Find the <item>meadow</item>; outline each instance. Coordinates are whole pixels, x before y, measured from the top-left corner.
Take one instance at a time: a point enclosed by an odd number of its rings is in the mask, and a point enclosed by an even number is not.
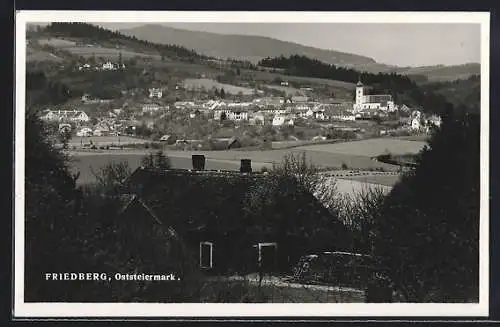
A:
[[[205,170],[228,170],[239,171],[240,159],[251,159],[253,171],[260,171],[263,167],[272,168],[273,164],[279,164],[287,153],[301,154],[305,152],[310,162],[324,169],[338,169],[342,167],[349,170],[359,170],[363,171],[379,169],[388,172],[397,172],[399,167],[375,161],[371,157],[384,153],[386,149],[395,153],[418,152],[424,144],[424,142],[408,141],[393,139],[375,139],[340,143],[303,146],[291,149],[263,150],[196,151],[164,150],[165,154],[170,157],[173,168],[184,169],[192,169],[191,155],[196,154],[203,154],[206,158]],[[86,183],[95,180],[91,170],[97,171],[109,162],[126,161],[133,170],[140,166],[141,159],[149,150],[129,150],[73,152],[71,168],[75,172],[80,171],[80,183]],[[350,181],[343,189],[354,188],[358,190],[360,186],[369,183],[391,186],[399,179],[399,175],[364,175],[360,176],[346,176],[341,178]],[[100,138],[100,145],[105,138]],[[112,142],[117,137],[110,137]],[[143,140],[132,139],[138,142]],[[80,142],[78,137],[75,141]]]
[[[279,91],[284,92],[289,96],[293,96],[297,94],[297,93],[303,95],[305,94],[305,92],[299,89],[292,87],[283,86],[266,84],[267,85],[263,85],[263,87]]]
[[[342,142],[329,144],[311,145],[295,148],[298,150],[302,150],[313,151],[346,155],[374,157],[378,155],[386,153],[397,154],[417,154],[426,144],[426,142],[420,141],[415,141],[392,138],[377,138],[375,139],[371,139],[349,142]]]
[[[214,80],[210,79],[200,78],[202,79],[186,79],[184,82],[184,86],[186,89],[199,88],[203,87],[208,90],[214,87],[219,89],[223,88],[226,93],[234,94],[238,94],[240,92],[245,95],[249,95],[253,94],[254,90],[250,88],[241,87],[227,84],[220,83]]]
[[[65,47],[64,50],[68,51],[75,55],[86,57],[93,57],[91,56],[100,57],[104,57],[111,60],[117,60],[121,52],[121,54],[123,59],[129,59],[133,57],[145,57],[152,58],[156,60],[160,60],[161,58],[159,54],[151,54],[140,52],[135,52],[127,50],[121,49],[100,47],[100,46],[89,47],[83,46],[77,46],[73,47]]]
[[[84,144],[88,144],[91,142],[97,146],[104,146],[113,144],[114,145],[139,144],[143,144],[150,141],[142,139],[126,136],[97,136],[83,137],[73,136],[68,142],[68,146],[79,146],[83,143]]]

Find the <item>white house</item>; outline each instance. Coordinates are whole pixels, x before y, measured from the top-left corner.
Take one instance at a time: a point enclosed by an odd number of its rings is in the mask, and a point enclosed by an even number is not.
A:
[[[83,128],[78,131],[77,131],[76,135],[80,137],[85,137],[92,136],[93,134],[93,130],[87,127],[83,127]]]
[[[156,112],[160,109],[160,106],[156,104],[144,104],[142,108],[142,113],[145,114],[150,114]]]
[[[278,127],[279,126],[287,125],[289,126],[293,126],[294,124],[293,118],[288,117],[281,115],[275,115],[272,121],[272,126]]]
[[[91,119],[89,117],[85,112],[81,111],[74,111],[69,120],[75,122],[81,122],[79,123],[87,122]]]
[[[330,111],[329,114],[329,119],[339,121],[355,121],[356,117],[353,113],[347,110],[344,110],[339,108],[335,108],[335,109]]]
[[[213,111],[215,120],[221,120],[222,117],[225,116],[225,119],[230,119],[231,110],[229,108],[225,107],[219,107]]]
[[[88,122],[90,119],[88,115],[85,112],[76,110],[47,110],[41,117],[42,120],[51,121],[63,121],[80,122],[80,123],[84,122]]]
[[[228,119],[235,121],[244,121],[248,120],[248,111],[239,109],[234,109],[230,111]]]
[[[116,69],[114,64],[110,62],[105,62],[107,63],[102,64],[102,70],[114,70]]]
[[[159,88],[150,88],[149,91],[149,97],[152,98],[156,97],[157,98],[162,98],[162,96],[163,94],[161,89]]]
[[[264,125],[265,121],[265,116],[263,112],[255,112],[257,113],[253,113],[249,119],[249,123],[253,125]]]
[[[41,119],[45,121],[59,121],[60,119],[59,115],[54,111],[48,110],[47,109],[40,117]]]
[[[414,118],[412,119],[411,120],[411,129],[414,130],[419,130],[421,127],[420,118]]]

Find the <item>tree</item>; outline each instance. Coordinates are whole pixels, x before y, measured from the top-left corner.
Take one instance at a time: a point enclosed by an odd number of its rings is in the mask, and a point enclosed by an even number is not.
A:
[[[163,151],[159,150],[158,151],[154,153],[150,153],[146,155],[141,159],[141,163],[145,168],[154,169],[170,169],[171,167],[171,163],[170,158],[163,153]]]
[[[435,301],[440,302],[465,302],[478,300],[479,278],[479,176],[480,172],[479,153],[479,115],[449,114],[443,120],[442,128],[434,134],[428,145],[420,154],[417,167],[414,171],[407,173],[393,189],[383,204],[376,228],[377,236],[375,251],[389,271],[392,279],[398,289],[408,301],[423,302]]]
[[[96,186],[102,193],[111,195],[112,194],[118,194],[120,186],[123,182],[126,179],[130,176],[132,172],[129,166],[127,161],[122,161],[118,162],[110,162],[108,163],[98,171],[96,172],[91,168],[92,173],[96,179]]]
[[[224,88],[221,88],[220,93],[220,97],[221,99],[225,99],[225,92]]]
[[[25,164],[25,226],[26,232],[25,255],[25,269],[26,290],[25,297],[28,301],[54,293],[53,285],[44,284],[40,276],[49,271],[70,271],[63,268],[66,264],[70,265],[75,259],[71,252],[70,248],[73,241],[70,231],[71,227],[71,221],[75,216],[79,207],[79,191],[76,187],[76,181],[79,175],[73,175],[69,169],[69,158],[63,153],[53,148],[47,137],[46,130],[35,111],[28,107],[26,113]]]

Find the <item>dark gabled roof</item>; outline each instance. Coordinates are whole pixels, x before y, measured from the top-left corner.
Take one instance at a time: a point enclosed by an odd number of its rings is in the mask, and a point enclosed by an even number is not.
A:
[[[264,194],[262,198],[256,198],[264,204],[270,195],[266,192],[277,185],[275,176],[267,173],[244,173],[224,171],[155,170],[138,168],[125,184],[126,192],[137,194],[155,214],[162,221],[171,226],[180,233],[199,228],[225,234],[230,231],[244,233],[256,224],[263,226],[274,226],[274,233],[297,233],[305,237],[309,236],[308,228],[313,225],[314,220],[330,223],[335,220],[324,206],[310,193],[299,186],[295,179],[287,178],[285,184],[279,184],[279,191],[271,194],[275,197],[270,205],[264,208],[262,212],[254,212],[248,210],[250,201],[256,201],[255,194]],[[282,227],[277,228],[277,224]]]

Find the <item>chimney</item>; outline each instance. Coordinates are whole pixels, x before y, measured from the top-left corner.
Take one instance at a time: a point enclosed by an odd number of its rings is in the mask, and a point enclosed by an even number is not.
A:
[[[204,170],[205,164],[205,156],[203,155],[192,155],[192,162],[193,170],[197,171],[201,171]]]
[[[240,172],[243,173],[250,173],[252,172],[251,161],[250,159],[241,159]]]

